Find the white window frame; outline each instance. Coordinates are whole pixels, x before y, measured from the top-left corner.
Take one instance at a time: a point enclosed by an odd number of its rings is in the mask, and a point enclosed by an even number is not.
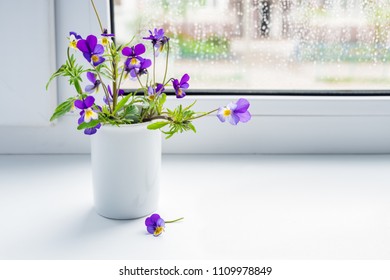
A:
[[[390,96],[330,96],[248,95],[244,97],[251,102],[252,121],[234,127],[226,123],[221,124],[215,116],[209,116],[195,122],[198,133],[188,132],[163,141],[163,153],[247,153],[251,154],[264,153],[390,153]],[[69,114],[56,122],[36,125],[30,123],[0,124],[2,131],[0,153],[90,153],[90,138],[81,132],[76,130],[77,114]],[[52,34],[55,38],[55,55],[49,55],[45,58],[55,71],[63,62],[66,51],[66,37],[69,31],[76,31],[82,34],[99,33],[97,23],[89,1],[69,0],[45,0],[52,12],[47,19],[56,27]],[[208,111],[228,103],[238,98],[237,96],[188,96],[183,100],[177,100],[172,96],[168,98],[167,105],[173,107],[179,102],[187,104],[197,99],[196,111]],[[53,102],[58,102],[73,94],[65,79],[53,84],[47,98],[54,100],[49,108],[36,108],[41,110],[53,109]],[[109,0],[95,0],[104,24],[109,27]],[[7,32],[23,32],[17,26]],[[44,92],[32,92],[39,95]]]

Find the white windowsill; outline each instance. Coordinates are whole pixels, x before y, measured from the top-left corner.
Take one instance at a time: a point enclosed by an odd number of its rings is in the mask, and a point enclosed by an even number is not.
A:
[[[390,182],[390,155],[319,156],[181,155],[163,156],[163,171],[161,185],[161,201],[158,211],[166,220],[184,216],[184,222],[167,225],[165,233],[159,239],[146,234],[143,219],[128,221],[110,220],[99,216],[93,211],[90,160],[88,155],[37,155],[31,156],[0,156],[0,217],[3,225],[0,234],[0,259],[390,259]]]

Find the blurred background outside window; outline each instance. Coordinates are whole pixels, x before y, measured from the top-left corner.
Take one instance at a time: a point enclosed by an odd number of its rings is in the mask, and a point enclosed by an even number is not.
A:
[[[222,0],[114,0],[115,10],[115,31],[118,44],[128,42],[135,35],[134,42],[138,42],[141,38],[149,35],[148,31],[156,27],[164,29],[170,38],[171,47],[169,67],[169,77],[180,78],[185,72],[191,75],[191,89],[298,90],[385,89],[390,88],[390,33],[390,1],[386,0]],[[158,58],[158,69],[162,73],[166,54],[162,53]],[[130,88],[137,87],[136,81],[127,80],[125,87]],[[151,51],[150,41],[144,41],[145,46]]]

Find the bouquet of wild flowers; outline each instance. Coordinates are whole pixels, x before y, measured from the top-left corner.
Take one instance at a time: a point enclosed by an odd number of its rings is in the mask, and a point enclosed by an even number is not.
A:
[[[189,88],[190,75],[185,74],[179,79],[167,78],[169,51],[169,38],[165,35],[164,30],[155,28],[153,32],[149,31],[149,36],[142,38],[151,42],[153,49],[153,56],[152,60],[141,56],[147,51],[143,43],[133,44],[132,40],[126,44],[117,46],[113,40],[114,34],[108,33],[107,29],[103,29],[100,19],[93,1],[91,0],[94,9],[102,32],[100,40],[95,35],[89,35],[85,38],[74,32],[69,32],[69,44],[66,63],[59,68],[51,77],[46,88],[55,77],[62,76],[67,77],[76,90],[76,96],[69,98],[58,106],[52,116],[51,121],[77,108],[80,115],[77,128],[88,135],[95,134],[102,124],[108,124],[118,126],[146,122],[152,122],[148,125],[148,129],[162,129],[168,138],[179,132],[191,130],[197,132],[191,121],[215,112],[222,122],[228,121],[235,126],[238,122],[246,122],[250,120],[251,116],[248,110],[249,102],[243,98],[226,106],[204,113],[194,112],[192,108],[195,102],[186,107],[180,105],[173,110],[167,109],[164,106],[166,99],[165,89],[168,85],[173,87],[177,98],[182,98],[186,96],[185,90]],[[162,80],[158,82],[156,78],[156,72],[155,61],[159,53],[166,51],[165,69]],[[139,87],[135,92],[126,94],[121,87],[123,81],[129,78],[139,82]],[[75,54],[71,54],[70,49],[74,49],[86,59],[89,64],[88,70],[77,64]],[[104,94],[102,102],[98,106],[95,93],[101,88]],[[84,74],[90,83],[83,89],[81,85]]]

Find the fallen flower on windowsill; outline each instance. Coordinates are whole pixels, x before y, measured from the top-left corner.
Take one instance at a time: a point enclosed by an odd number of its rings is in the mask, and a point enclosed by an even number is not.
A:
[[[173,223],[184,219],[183,217],[175,220],[167,221],[163,221],[165,220],[161,218],[159,214],[154,214],[145,219],[145,225],[147,228],[148,233],[152,234],[156,237],[160,235],[161,235],[165,228],[165,224],[168,223]]]

